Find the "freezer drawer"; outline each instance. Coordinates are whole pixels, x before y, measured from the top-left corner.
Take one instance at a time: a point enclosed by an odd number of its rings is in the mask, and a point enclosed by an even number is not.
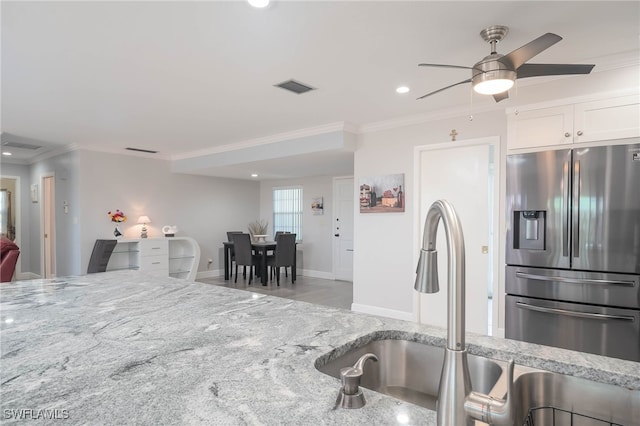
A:
[[[612,308],[536,299],[507,295],[506,300],[505,337],[522,341],[635,361],[640,362],[640,310]]]
[[[506,266],[506,294],[546,299],[627,308],[640,309],[640,275],[607,273],[524,267]]]

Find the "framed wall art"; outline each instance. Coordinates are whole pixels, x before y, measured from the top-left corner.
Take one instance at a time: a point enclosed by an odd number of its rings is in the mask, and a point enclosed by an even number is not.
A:
[[[31,184],[30,187],[31,202],[34,203],[38,203],[39,197],[38,188],[38,184]]]
[[[313,215],[322,215],[324,211],[323,206],[323,198],[322,196],[320,197],[314,197],[312,200],[311,206]]]
[[[404,189],[404,174],[393,174],[386,175],[360,178],[359,183],[359,204],[361,213],[382,213],[405,212],[406,196]]]

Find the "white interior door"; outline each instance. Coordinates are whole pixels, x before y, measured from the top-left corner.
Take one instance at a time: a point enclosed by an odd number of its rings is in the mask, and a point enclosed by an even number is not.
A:
[[[431,204],[438,199],[446,199],[452,203],[461,222],[465,244],[466,272],[466,330],[485,335],[491,328],[491,315],[488,311],[489,299],[494,283],[493,252],[498,249],[494,245],[493,231],[495,214],[492,213],[495,186],[492,167],[492,145],[485,142],[476,143],[472,142],[440,145],[420,151],[420,217],[423,221]],[[444,228],[439,224],[437,245],[440,292],[436,294],[420,294],[419,313],[420,322],[444,327],[447,327],[447,249]],[[424,230],[421,223],[420,236]]]
[[[334,270],[335,280],[353,281],[353,233],[354,211],[354,180],[351,176],[347,178],[335,178],[333,191],[334,193],[334,216],[333,221],[334,243],[333,248]]]
[[[54,184],[55,180],[54,176],[44,176],[42,179],[42,223],[43,268],[42,269],[44,278],[52,278],[56,276],[55,261],[55,219]]]

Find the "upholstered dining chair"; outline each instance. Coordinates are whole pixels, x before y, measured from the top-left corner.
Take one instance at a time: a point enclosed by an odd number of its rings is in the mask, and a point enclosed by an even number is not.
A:
[[[274,240],[275,241],[277,241],[279,235],[284,234],[288,234],[291,232],[287,231],[278,231],[275,233]],[[285,276],[289,277],[288,276],[287,274],[287,270],[285,267]],[[273,253],[272,253],[268,256],[272,256],[275,254]]]
[[[246,278],[246,267],[249,266],[249,285],[251,284],[253,277],[253,267],[259,263],[259,257],[253,254],[250,235],[246,233],[236,233],[231,235],[234,244],[235,258],[236,265],[235,270],[236,275],[235,282],[237,282],[238,276],[238,266],[243,265],[243,277]]]
[[[235,261],[235,252],[234,247],[231,247],[229,251],[230,255],[231,262],[230,269],[230,275],[233,275],[233,265]],[[227,234],[228,242],[233,242],[232,235],[235,234],[240,234],[243,232],[241,231],[227,231]]]
[[[0,282],[10,282],[13,277],[20,252],[19,247],[14,242],[9,239],[4,237],[0,237]]]
[[[280,268],[283,267],[285,268],[294,266],[296,245],[296,234],[290,233],[282,233],[277,236],[276,241],[277,244],[274,256],[267,257],[267,264],[271,269],[271,273],[275,272],[278,287],[280,284]],[[295,276],[292,272],[291,282],[295,284]]]

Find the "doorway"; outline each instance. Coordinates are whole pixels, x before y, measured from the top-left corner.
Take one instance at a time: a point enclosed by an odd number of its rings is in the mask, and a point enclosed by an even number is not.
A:
[[[20,176],[2,176],[0,179],[0,235],[13,241],[20,247],[22,246],[20,232],[21,228],[20,219]],[[16,265],[15,276],[18,280],[20,278],[22,269],[21,264],[24,257],[21,252]]]
[[[497,259],[499,244],[497,231],[499,222],[498,195],[499,181],[498,162],[493,160],[499,158],[499,137],[487,138],[426,146],[417,148],[418,174],[417,194],[419,199],[418,214],[419,220],[423,221],[431,204],[438,199],[446,199],[452,203],[461,222],[465,243],[466,277],[466,330],[480,334],[493,335],[498,317],[492,313],[498,308],[493,306],[493,294],[497,294],[499,270]],[[418,294],[418,316],[420,322],[440,326],[447,327],[447,295],[445,290],[435,294]],[[446,288],[447,272],[447,249],[443,228],[439,226],[437,248],[441,255],[437,258],[441,291]],[[424,223],[419,223],[419,235],[422,236]]]
[[[41,185],[42,190],[41,197],[42,202],[41,206],[41,226],[42,232],[41,236],[42,252],[42,278],[52,278],[56,277],[55,258],[55,177],[51,175],[42,176]]]
[[[333,223],[334,240],[333,251],[334,276],[336,280],[353,281],[353,234],[354,212],[354,181],[353,177],[339,177],[334,179],[333,184],[334,212]]]

